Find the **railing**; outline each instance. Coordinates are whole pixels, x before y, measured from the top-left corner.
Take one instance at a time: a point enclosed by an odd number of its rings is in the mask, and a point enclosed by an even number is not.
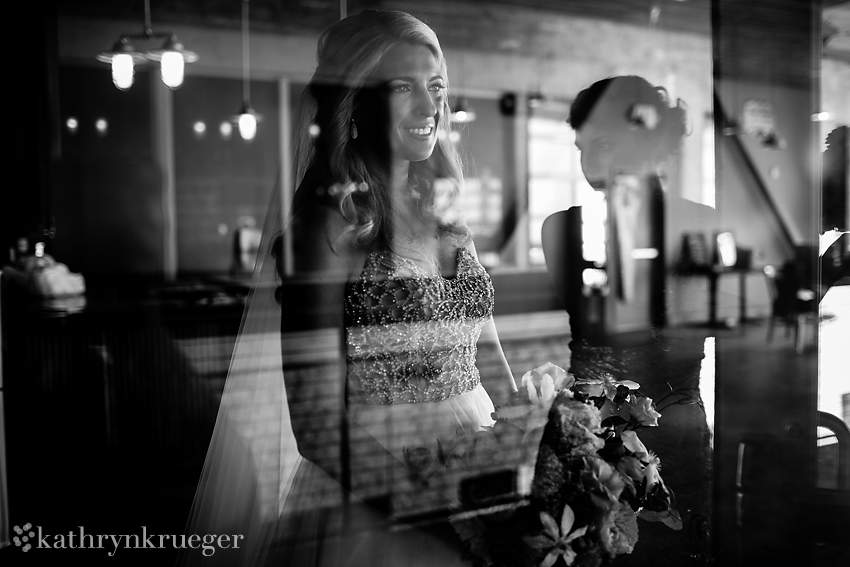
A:
[[[768,188],[753,161],[749,153],[742,143],[737,134],[728,135],[723,133],[736,128],[737,124],[728,116],[717,92],[714,91],[714,110],[715,116],[718,121],[718,131],[723,135],[721,139],[728,140],[730,149],[740,158],[752,182],[750,186],[754,188],[756,192],[764,201],[771,215],[775,219],[783,239],[783,243],[787,249],[793,251],[795,247],[795,242],[790,230]]]

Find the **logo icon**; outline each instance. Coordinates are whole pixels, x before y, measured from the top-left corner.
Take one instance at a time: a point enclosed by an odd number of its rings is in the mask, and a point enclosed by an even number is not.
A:
[[[26,523],[22,528],[16,525],[13,527],[13,531],[17,534],[13,538],[14,546],[21,547],[24,552],[29,551],[33,546],[29,543],[30,539],[35,537],[35,532],[31,531],[32,525],[31,523]]]

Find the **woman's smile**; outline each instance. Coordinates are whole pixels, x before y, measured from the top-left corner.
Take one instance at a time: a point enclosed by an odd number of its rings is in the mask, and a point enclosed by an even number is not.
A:
[[[414,128],[405,128],[404,130],[409,133],[413,136],[424,140],[428,140],[433,132],[434,128],[429,126],[430,127]]]
[[[445,105],[445,74],[441,63],[431,50],[424,46],[402,43],[395,46],[385,55],[377,72],[378,77],[386,83],[389,95],[389,129],[392,158],[394,162],[408,162],[421,161],[430,158],[436,143],[436,130]]]

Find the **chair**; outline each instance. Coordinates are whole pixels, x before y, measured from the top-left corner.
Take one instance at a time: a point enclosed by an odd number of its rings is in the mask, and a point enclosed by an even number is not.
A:
[[[835,474],[827,476],[834,476],[834,486],[839,490],[850,491],[850,428],[843,420],[838,417],[823,411],[818,411],[818,426],[831,432],[827,437],[835,437],[836,441],[835,446],[837,450],[837,460],[831,470],[825,472]]]
[[[831,434],[826,437],[835,437],[836,443],[818,448],[818,478],[815,490],[801,499],[801,515],[809,519],[808,532],[813,535],[816,546],[815,564],[819,566],[846,565],[850,564],[850,546],[846,538],[847,521],[850,516],[850,429],[844,421],[836,416],[822,411],[817,411],[818,427],[825,429]],[[832,458],[825,459],[828,453]]]
[[[768,265],[763,270],[766,280],[771,303],[771,310],[767,327],[767,341],[771,342],[777,321],[786,325],[786,335],[793,327],[795,346],[798,353],[803,353],[807,344],[811,343],[809,328],[813,339],[818,321],[817,313],[813,309],[812,303],[815,298],[815,293],[800,286],[789,270],[777,270],[774,266]]]

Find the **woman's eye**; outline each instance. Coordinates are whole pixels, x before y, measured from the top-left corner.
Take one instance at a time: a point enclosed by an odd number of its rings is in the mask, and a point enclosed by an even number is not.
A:
[[[441,92],[445,90],[446,89],[445,85],[437,83],[430,86],[429,89],[434,92]]]
[[[392,85],[391,87],[391,91],[397,93],[409,92],[411,90],[409,85],[405,84],[398,84],[396,85]]]

